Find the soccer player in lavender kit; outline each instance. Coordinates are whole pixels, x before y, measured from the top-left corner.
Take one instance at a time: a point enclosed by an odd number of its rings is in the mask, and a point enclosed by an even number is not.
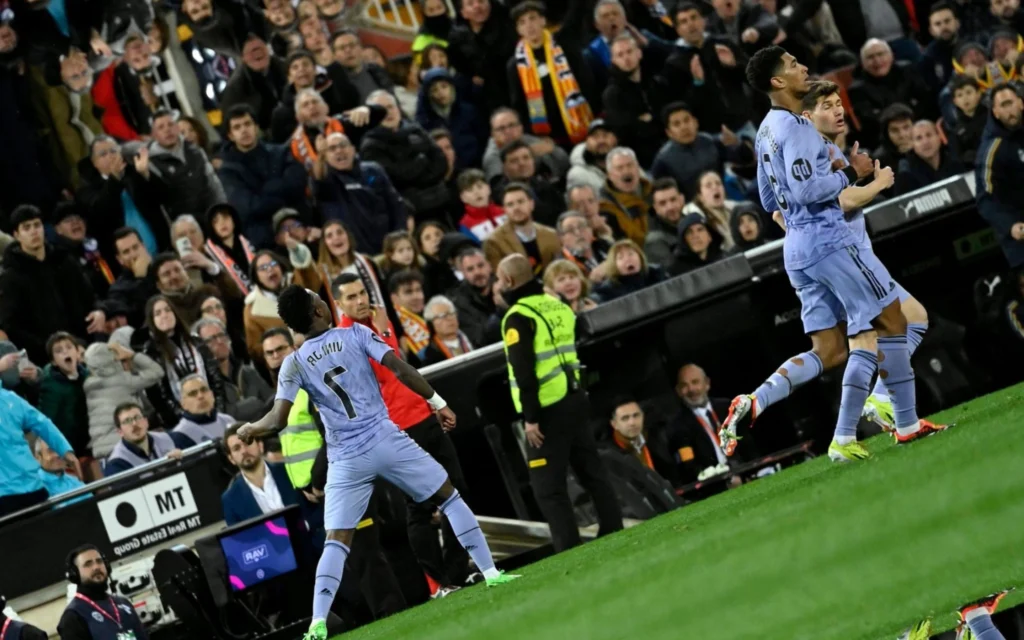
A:
[[[456,416],[416,369],[400,359],[382,339],[359,323],[348,328],[332,329],[332,316],[328,305],[311,291],[292,284],[278,296],[278,313],[288,327],[306,338],[301,347],[285,359],[280,370],[275,406],[262,420],[243,426],[237,433],[246,442],[273,434],[284,428],[296,393],[303,388],[321,413],[325,425],[329,465],[325,499],[325,524],[327,540],[317,568],[313,602],[313,620],[304,640],[327,640],[326,617],[337,591],[356,525],[363,517],[377,476],[389,481],[418,502],[431,501],[441,510],[490,586],[508,582],[519,577],[498,571],[476,518],[450,482],[443,468],[390,420],[369,357],[393,371],[398,380],[426,399],[447,431],[455,427]]]
[[[841,461],[860,460],[871,455],[856,440],[856,426],[870,391],[871,379],[877,367],[892,400],[897,443],[907,443],[942,429],[918,418],[915,403],[914,379],[907,343],[907,323],[901,311],[896,284],[872,251],[864,251],[847,224],[839,201],[841,193],[859,179],[883,170],[855,146],[848,163],[836,162],[825,141],[810,121],[799,115],[802,97],[808,92],[807,69],[781,47],[769,47],[756,52],[747,66],[747,79],[754,88],[769,95],[773,106],[761,125],[755,142],[761,203],[767,211],[780,211],[787,229],[783,252],[786,269],[801,301],[804,330],[812,336],[814,348],[785,362],[754,394],[736,397],[719,435],[728,453],[736,449],[738,429],[744,421],[751,423],[763,409],[788,396],[794,388],[818,376],[825,368],[820,354],[834,352],[836,346],[821,344],[830,334],[823,331],[838,325],[845,317],[854,341],[873,329],[877,334],[877,354],[863,347],[852,350],[845,374],[837,433],[829,448],[830,459]]]

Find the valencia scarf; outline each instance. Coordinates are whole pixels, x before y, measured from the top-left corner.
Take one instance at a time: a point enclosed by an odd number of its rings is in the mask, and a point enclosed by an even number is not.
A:
[[[294,132],[292,136],[290,145],[293,156],[299,162],[303,164],[307,171],[311,171],[314,164],[319,157],[316,151],[315,142],[310,141],[304,126],[299,124]],[[327,137],[334,133],[344,133],[344,128],[341,122],[334,118],[328,118],[323,129],[323,135]]]
[[[396,311],[405,334],[401,340],[406,351],[414,355],[422,352],[430,342],[431,337],[429,328],[425,320],[419,315],[401,306],[396,306]]]
[[[586,138],[588,127],[593,117],[589,106],[580,89],[562,49],[553,39],[551,33],[545,30],[544,41],[545,63],[560,111],[560,115],[571,141],[575,144],[581,142]],[[543,84],[532,48],[523,39],[516,45],[515,58],[521,86],[527,100],[527,106],[533,135],[549,135],[551,130],[544,103]]]
[[[462,355],[468,353],[473,350],[472,345],[465,334],[460,330],[457,335],[458,347],[454,349],[446,344],[439,336],[435,335],[432,340],[433,345],[443,354],[446,360],[451,359],[458,355]],[[426,348],[424,348],[424,353],[420,353],[421,359],[425,352]]]
[[[230,276],[240,291],[247,294],[252,288],[248,275],[227,251],[209,238],[206,243],[208,252]],[[236,235],[239,241],[247,259],[251,265],[254,255],[254,249],[248,240],[244,236]]]

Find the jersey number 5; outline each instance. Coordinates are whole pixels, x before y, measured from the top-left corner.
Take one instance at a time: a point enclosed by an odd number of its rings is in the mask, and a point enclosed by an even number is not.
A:
[[[323,380],[325,385],[329,387],[337,396],[344,407],[349,420],[354,420],[357,416],[349,396],[343,387],[335,380],[347,371],[343,366],[337,366],[325,372]]]
[[[778,182],[774,174],[771,163],[771,158],[769,154],[765,153],[762,158],[765,166],[765,171],[767,175],[777,202],[781,210],[788,210],[788,204],[780,192]]]

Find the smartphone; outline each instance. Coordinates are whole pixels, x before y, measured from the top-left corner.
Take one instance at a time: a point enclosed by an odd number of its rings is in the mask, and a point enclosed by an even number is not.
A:
[[[187,237],[180,237],[175,242],[176,249],[180,256],[183,256],[194,251],[190,239]]]

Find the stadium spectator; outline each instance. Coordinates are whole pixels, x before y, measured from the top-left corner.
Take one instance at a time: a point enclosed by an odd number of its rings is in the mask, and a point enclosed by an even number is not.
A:
[[[129,402],[116,406],[113,412],[113,420],[120,437],[104,464],[104,475],[108,477],[159,459],[180,459],[183,448],[189,447],[192,443],[180,434],[150,431],[149,422],[140,405],[133,402]]]
[[[449,132],[456,154],[458,169],[479,165],[483,154],[486,135],[483,121],[467,97],[460,93],[450,73],[445,69],[433,69],[423,74],[415,119],[425,130],[444,128]]]
[[[230,338],[225,325],[217,318],[201,318],[192,329],[193,335],[204,343],[212,354],[218,365],[215,375],[219,376],[225,392],[225,412],[242,420],[250,420],[257,419],[263,415],[266,404],[273,399],[274,393],[253,365],[243,362],[232,353]]]
[[[679,243],[680,236],[678,228],[686,198],[681,193],[676,182],[671,178],[660,178],[652,184],[652,213],[644,243],[644,251],[651,263],[666,267],[671,265],[675,251]]]
[[[570,210],[559,216],[556,227],[562,247],[560,257],[575,264],[583,274],[593,282],[599,282],[605,278],[607,268],[605,261],[612,244],[607,240],[595,237],[585,216],[577,212]]]
[[[271,376],[271,383],[276,389],[278,379],[278,375],[284,359],[294,351],[295,345],[291,332],[286,328],[282,327],[268,330],[263,336],[261,346],[263,359]]]
[[[447,51],[453,68],[459,73],[473,79],[473,83],[480,88],[478,105],[483,113],[493,113],[497,107],[510,104],[506,67],[507,61],[512,57],[518,40],[514,23],[510,18],[504,3],[487,0],[469,0],[460,4],[458,8],[461,20],[451,29]]]
[[[177,442],[183,443],[186,447],[212,440],[222,439],[226,428],[237,421],[234,417],[218,411],[217,400],[205,376],[192,373],[181,380],[180,387],[181,417],[171,433],[179,435]],[[218,374],[215,369],[207,374],[212,378]]]
[[[238,211],[230,204],[216,205],[206,212],[207,231],[205,245],[205,253],[230,275],[239,291],[248,292],[251,288],[249,277],[250,264],[255,249],[247,237],[242,234]]]
[[[165,427],[177,424],[182,412],[182,380],[193,373],[205,376],[215,395],[218,406],[224,406],[225,401],[220,379],[212,374],[217,367],[216,362],[205,345],[192,339],[188,332],[188,327],[175,310],[167,296],[159,295],[148,300],[146,312],[146,325],[149,335],[142,350],[162,367],[164,374],[159,384],[146,389],[150,401]]]
[[[24,436],[30,432],[42,439],[62,458],[75,475],[82,477],[79,462],[70,444],[48,418],[15,393],[0,385],[0,430],[5,444],[0,449],[0,518],[7,515],[45,501],[48,495],[39,476],[39,466]],[[21,354],[13,353],[0,358],[0,373],[16,367]]]
[[[928,10],[928,31],[932,39],[923,52],[919,65],[921,73],[932,94],[936,95],[953,77],[953,60],[960,41],[961,24],[957,17],[957,10],[949,1],[941,0],[932,4]]]
[[[218,53],[236,59],[240,56],[247,34],[254,30],[258,32],[263,28],[261,17],[251,5],[247,5],[218,2],[211,0],[185,0],[181,5],[182,22],[193,32],[196,44],[202,47],[212,49]]]
[[[456,167],[459,161],[456,154],[451,135],[446,129],[440,128],[429,132],[432,139],[441,150],[446,160],[447,171],[444,177],[444,181],[448,192],[448,199],[451,204],[452,223],[456,222],[459,213],[458,200],[458,190],[456,182]]]
[[[101,122],[105,132],[122,141],[138,140],[142,136],[148,136],[151,131],[150,117],[157,108],[173,109],[178,106],[176,98],[171,104],[173,89],[165,93],[158,70],[159,66],[153,62],[160,59],[152,54],[147,36],[136,28],[124,41],[124,55],[97,75],[92,91],[94,102],[102,110]]]
[[[438,295],[431,298],[425,305],[424,318],[430,327],[431,333],[431,339],[420,356],[424,366],[439,363],[470,352],[474,349],[474,345],[461,329],[457,310],[454,304],[448,297]]]
[[[357,33],[349,28],[344,28],[332,34],[331,45],[335,60],[341,68],[348,85],[344,90],[352,92],[348,99],[353,107],[364,103],[371,94],[379,90],[391,92],[393,85],[384,68],[377,65],[364,62],[362,54],[363,46]],[[329,72],[332,78],[337,82],[338,74]]]
[[[612,400],[609,421],[612,433],[611,446],[620,453],[632,457],[640,464],[656,473],[673,484],[678,484],[675,464],[669,449],[673,443],[666,433],[650,434],[645,424],[645,413],[640,405],[633,397],[621,396]],[[674,455],[682,455],[677,450]]]
[[[85,483],[79,478],[69,473],[66,462],[50,448],[42,438],[36,438],[33,447],[34,456],[39,465],[39,477],[50,499],[55,498],[62,494],[84,487]],[[92,494],[85,494],[64,502],[59,506],[63,506],[88,499]]]
[[[241,295],[230,276],[199,251],[206,249],[203,245],[197,245],[202,248],[192,251],[182,258],[171,252],[156,255],[150,268],[158,290],[170,299],[176,312],[188,323],[195,322],[201,315],[201,302],[212,295],[222,299],[237,298]],[[202,283],[203,279],[211,277],[211,271],[216,271],[216,284]],[[202,265],[202,270],[196,269],[191,272],[186,269],[186,259],[190,265]],[[182,221],[182,227],[186,227],[186,221]]]
[[[385,236],[390,232],[406,228],[407,211],[384,168],[374,161],[357,161],[356,150],[344,133],[333,133],[317,139],[318,158],[314,170],[314,193],[320,208],[322,219],[326,221],[336,219],[345,223],[359,247],[373,254],[379,253]]]
[[[555,230],[549,227],[534,221],[533,214],[536,204],[533,194],[527,185],[513,181],[505,187],[502,197],[502,202],[506,215],[506,221],[484,241],[483,250],[493,268],[507,255],[518,254],[527,256],[537,275],[541,274],[543,270],[560,252],[561,247]]]
[[[544,286],[557,294],[578,314],[597,307],[597,303],[589,297],[591,283],[575,263],[565,259],[558,259],[549,264],[545,270],[543,280]]]
[[[80,185],[76,192],[76,200],[82,208],[87,223],[98,241],[101,254],[109,259],[117,256],[114,244],[117,229],[127,226],[134,229],[151,255],[169,248],[169,224],[160,209],[159,197],[149,179],[148,152],[147,147],[138,147],[129,164],[125,159],[124,151],[110,136],[102,135],[96,137],[90,146],[88,157],[79,163]]]
[[[599,302],[607,302],[622,297],[658,283],[666,279],[665,271],[661,266],[649,264],[640,246],[630,239],[623,239],[612,245],[607,258],[607,278],[595,287],[593,297]]]
[[[1020,157],[1024,156],[1024,143],[1020,134],[1024,102],[1012,86],[1002,83],[989,91],[991,102],[991,118],[986,126],[984,142],[979,150],[976,169],[977,199],[979,213],[993,228],[1011,268],[1016,270],[1024,266],[1024,193],[1020,177]]]
[[[615,239],[613,231],[601,214],[599,195],[601,188],[596,188],[585,185],[569,185],[566,194],[566,203],[569,209],[579,212],[585,216],[595,237],[610,241]]]
[[[398,102],[404,117],[413,118],[417,112],[420,82],[417,65],[415,65],[411,53],[391,57],[387,63],[387,69],[394,86],[393,92]]]
[[[607,160],[608,178],[600,193],[600,211],[616,238],[623,237],[628,238],[638,245],[643,244],[648,228],[648,216],[651,204],[652,184],[642,173],[636,155],[630,148],[618,147],[609,152]]]
[[[118,307],[126,310],[129,326],[142,326],[145,305],[149,298],[158,293],[154,280],[149,274],[152,258],[138,231],[129,227],[121,227],[115,231],[113,236],[116,259],[121,268],[120,274],[108,290],[108,304],[115,303]]]
[[[577,0],[569,3],[570,9],[556,35],[547,29],[545,4],[532,0],[524,0],[511,9],[510,16],[520,37],[513,56],[507,62],[507,73],[511,105],[533,135],[550,136],[555,143],[564,148],[570,148],[584,139],[593,114],[591,106],[593,89],[589,69],[582,56],[583,45],[582,32],[586,25],[586,18],[581,13],[588,3]],[[542,64],[549,73],[540,73]]]
[[[315,60],[309,51],[299,48],[288,54],[286,61],[288,82],[281,94],[280,101],[274,109],[271,118],[270,138],[275,143],[285,143],[294,133],[298,123],[296,117],[298,94],[305,89],[313,89],[320,94],[328,106],[327,113],[342,113],[346,107],[336,93],[332,81],[323,74],[318,74]]]
[[[75,586],[76,597],[70,597],[57,626],[59,637],[63,640],[104,640],[116,638],[118,634],[139,640],[149,640],[149,635],[131,600],[111,592],[109,584],[110,577],[110,565],[97,546],[90,544],[75,547],[68,555],[65,563],[67,580]],[[186,4],[200,2],[209,7],[208,0],[186,0]]]
[[[987,3],[989,8],[988,25],[988,29],[989,33],[1001,29],[1011,30],[1018,33],[1024,30],[1024,11],[1020,7],[1020,3],[1014,0],[991,0]]]
[[[418,366],[422,364],[420,357],[431,338],[430,328],[423,316],[425,309],[424,280],[421,274],[413,270],[405,270],[392,275],[388,282],[391,302],[400,321],[402,333],[399,343],[406,358]]]
[[[287,251],[290,239],[303,244],[312,252],[315,260],[318,254],[318,242],[322,235],[322,229],[318,227],[309,227],[303,221],[303,217],[298,210],[284,207],[274,214],[272,225],[275,235],[275,245],[277,249]]]
[[[897,169],[902,157],[911,151],[913,147],[913,137],[912,133],[914,112],[908,105],[897,103],[888,106],[879,113],[879,126],[882,137],[881,144],[872,152],[871,157],[879,161],[882,166]]]
[[[538,222],[550,226],[554,225],[558,215],[563,209],[564,201],[557,186],[550,177],[538,174],[536,162],[531,149],[524,141],[516,141],[507,145],[502,151],[503,175],[494,185],[494,198],[499,201],[508,185],[512,183],[527,184],[532,191],[536,205],[534,215]]]
[[[490,129],[491,135],[486,147],[483,159],[483,169],[488,179],[492,184],[504,171],[502,153],[507,146],[514,142],[521,140],[529,146],[539,167],[539,172],[550,176],[555,180],[560,180],[565,177],[570,168],[570,161],[567,152],[547,137],[539,137],[526,133],[517,111],[504,106],[492,112],[490,119]]]
[[[401,230],[391,232],[385,236],[381,255],[378,260],[378,265],[385,281],[396,272],[406,269],[420,270],[420,260],[411,236],[408,231]]]
[[[483,172],[477,169],[467,169],[460,174],[457,181],[460,199],[464,206],[464,212],[459,221],[459,230],[480,243],[486,240],[496,228],[505,221],[504,209],[491,201],[492,190]]]
[[[767,243],[765,235],[764,223],[759,213],[753,208],[734,211],[730,226],[735,243],[732,253],[739,254]]]
[[[901,159],[895,188],[897,194],[907,193],[943,179],[958,175],[967,170],[954,150],[943,144],[935,123],[927,120],[916,122],[913,128],[913,151]]]
[[[708,170],[699,175],[696,185],[695,196],[691,202],[684,206],[683,211],[684,215],[695,213],[701,216],[707,225],[721,240],[721,248],[725,251],[731,250],[735,243],[732,235],[730,221],[738,203],[726,199],[725,189],[720,175],[715,170]]]
[[[859,139],[865,147],[876,147],[881,141],[881,112],[888,106],[898,103],[907,104],[918,118],[935,118],[938,114],[936,101],[916,69],[905,62],[896,62],[891,46],[881,39],[873,38],[864,43],[860,51],[860,63],[853,73],[854,80],[848,90],[851,106],[860,123]]]
[[[611,126],[601,119],[596,119],[590,122],[586,139],[575,146],[570,155],[571,167],[566,178],[566,184],[570,187],[586,183],[596,191],[600,189],[607,178],[606,167],[607,154],[614,148],[618,146],[618,139]],[[607,5],[620,6],[617,0],[603,0]]]
[[[750,55],[762,48],[780,42],[780,35],[784,36],[774,16],[759,5],[744,4],[738,0],[712,0],[713,11],[708,22],[708,31],[713,34],[724,37],[741,46],[745,53]]]
[[[975,80],[969,76],[957,75],[949,84],[955,109],[955,120],[951,122],[943,122],[943,128],[958,156],[960,163],[967,168],[974,169],[978,149],[980,146],[989,115],[987,110],[981,106],[982,94]]]
[[[447,171],[447,163],[443,153],[426,131],[416,123],[404,121],[394,96],[384,90],[377,90],[369,96],[367,103],[384,107],[388,114],[377,126],[366,133],[359,149],[363,160],[375,162],[381,165],[397,190],[414,208],[416,221],[420,222],[437,217],[443,219],[447,216],[447,210],[451,205],[448,192],[443,181]]]
[[[328,286],[343,272],[356,272],[366,287],[371,304],[390,306],[390,299],[384,296],[388,284],[384,281],[376,263],[368,256],[357,251],[355,243],[346,226],[340,220],[330,220],[324,224],[323,233],[318,252],[317,269],[324,285]]]
[[[725,162],[748,163],[754,159],[750,147],[742,143],[736,134],[723,125],[720,136],[715,136],[699,131],[699,123],[688,104],[681,102],[675,102],[666,106],[660,113],[660,120],[664,126],[664,131],[668,139],[655,156],[651,168],[651,175],[655,178],[671,177],[687,198],[691,199],[695,196],[699,176],[706,171],[717,171],[720,175],[724,174]]]
[[[411,46],[411,51],[418,56],[429,44],[436,44],[442,47],[447,47],[451,32],[454,26],[454,22],[448,11],[448,5],[442,0],[424,0],[422,4],[423,20],[419,31]]]
[[[242,48],[241,62],[229,79],[219,99],[219,106],[224,113],[231,112],[234,107],[243,104],[248,105],[254,114],[257,126],[266,133],[271,131],[273,113],[281,98],[288,81],[288,64],[282,59],[273,55],[267,43],[260,35],[249,33]]]
[[[594,86],[595,95],[602,94],[608,82],[608,71],[611,66],[611,55],[610,44],[627,29],[627,22],[625,10],[622,3],[617,0],[598,0],[594,8],[593,19],[593,24],[597,34],[586,46],[583,51],[583,58],[588,66]],[[603,111],[601,102],[591,106],[597,114]],[[670,40],[675,38],[670,36]]]
[[[254,289],[246,296],[243,320],[247,348],[252,359],[258,361],[261,353],[261,339],[267,330],[284,325],[277,312],[277,295],[286,287],[293,283],[312,290],[319,290],[322,283],[309,250],[304,245],[291,240],[289,255],[290,269],[286,269],[279,257],[269,250],[260,251],[253,258],[250,276]]]
[[[254,113],[248,104],[238,104],[226,113],[227,137],[232,142],[221,150],[222,163],[217,172],[229,202],[237,210],[241,233],[258,248],[273,247],[273,232],[271,220],[275,212],[284,207],[305,209],[305,192],[307,176],[304,167],[295,161],[290,150],[283,145],[270,144],[259,139],[259,130]]]
[[[30,359],[36,362],[48,362],[45,345],[50,335],[63,330],[80,337],[101,333],[105,330],[106,315],[101,310],[85,275],[75,259],[67,253],[59,250],[45,240],[42,213],[33,205],[23,205],[13,210],[10,220],[16,242],[8,246],[3,257],[3,271],[0,275],[0,326],[15,344],[26,350]]]
[[[158,110],[152,117],[152,140],[148,145],[150,179],[156,181],[160,188],[160,201],[165,210],[172,219],[183,214],[206,211],[213,205],[226,202],[226,196],[222,185],[209,161],[200,149],[181,136],[174,114],[164,110]],[[201,2],[206,0],[190,0],[194,2]]]
[[[177,257],[186,271],[190,282],[201,285],[205,283],[217,289],[223,298],[241,298],[246,294],[245,282],[235,274],[237,270],[230,260],[220,260],[226,256],[214,250],[214,245],[207,241],[202,226],[194,215],[184,214],[174,220],[171,226],[171,237],[178,251]],[[161,281],[159,272],[165,261],[164,256],[174,256],[174,254],[163,254],[155,259],[159,288],[184,293],[181,289],[176,287],[172,280],[165,277]],[[214,205],[214,210],[220,207],[231,205]]]
[[[500,337],[495,330],[492,320],[497,312],[493,290],[496,279],[491,265],[486,258],[483,251],[475,246],[463,250],[456,256],[456,265],[463,277],[460,283],[448,294],[458,314],[459,324],[471,343],[478,348],[498,341]]]
[[[650,165],[665,138],[659,122],[660,111],[667,99],[667,90],[661,86],[661,79],[649,73],[645,74],[641,64],[643,53],[632,34],[625,33],[616,37],[610,46],[612,66],[609,70],[609,82],[603,94],[606,121],[615,133],[622,146],[632,149],[645,167]]]
[[[49,218],[55,232],[53,240],[54,250],[66,252],[76,259],[97,299],[105,298],[114,279],[113,271],[104,256],[100,253],[97,240],[90,235],[80,208],[74,201],[62,201],[57,204]]]
[[[79,458],[89,457],[89,422],[85,391],[83,386],[89,373],[79,356],[78,349],[73,336],[66,332],[57,332],[48,338],[46,345],[48,362],[39,378],[39,410],[48,417],[67,439]]]
[[[162,367],[146,354],[135,352],[111,338],[111,342],[91,344],[86,351],[84,360],[89,373],[83,386],[88,412],[88,446],[94,459],[99,460],[108,456],[116,445],[119,435],[117,424],[113,418],[115,408],[126,403],[142,403],[145,390],[159,383],[165,375]]]
[[[668,268],[671,275],[678,275],[707,265],[723,258],[724,254],[721,248],[722,239],[708,224],[703,216],[698,213],[688,213],[679,224],[679,232],[681,240],[677,247],[673,262]]]

